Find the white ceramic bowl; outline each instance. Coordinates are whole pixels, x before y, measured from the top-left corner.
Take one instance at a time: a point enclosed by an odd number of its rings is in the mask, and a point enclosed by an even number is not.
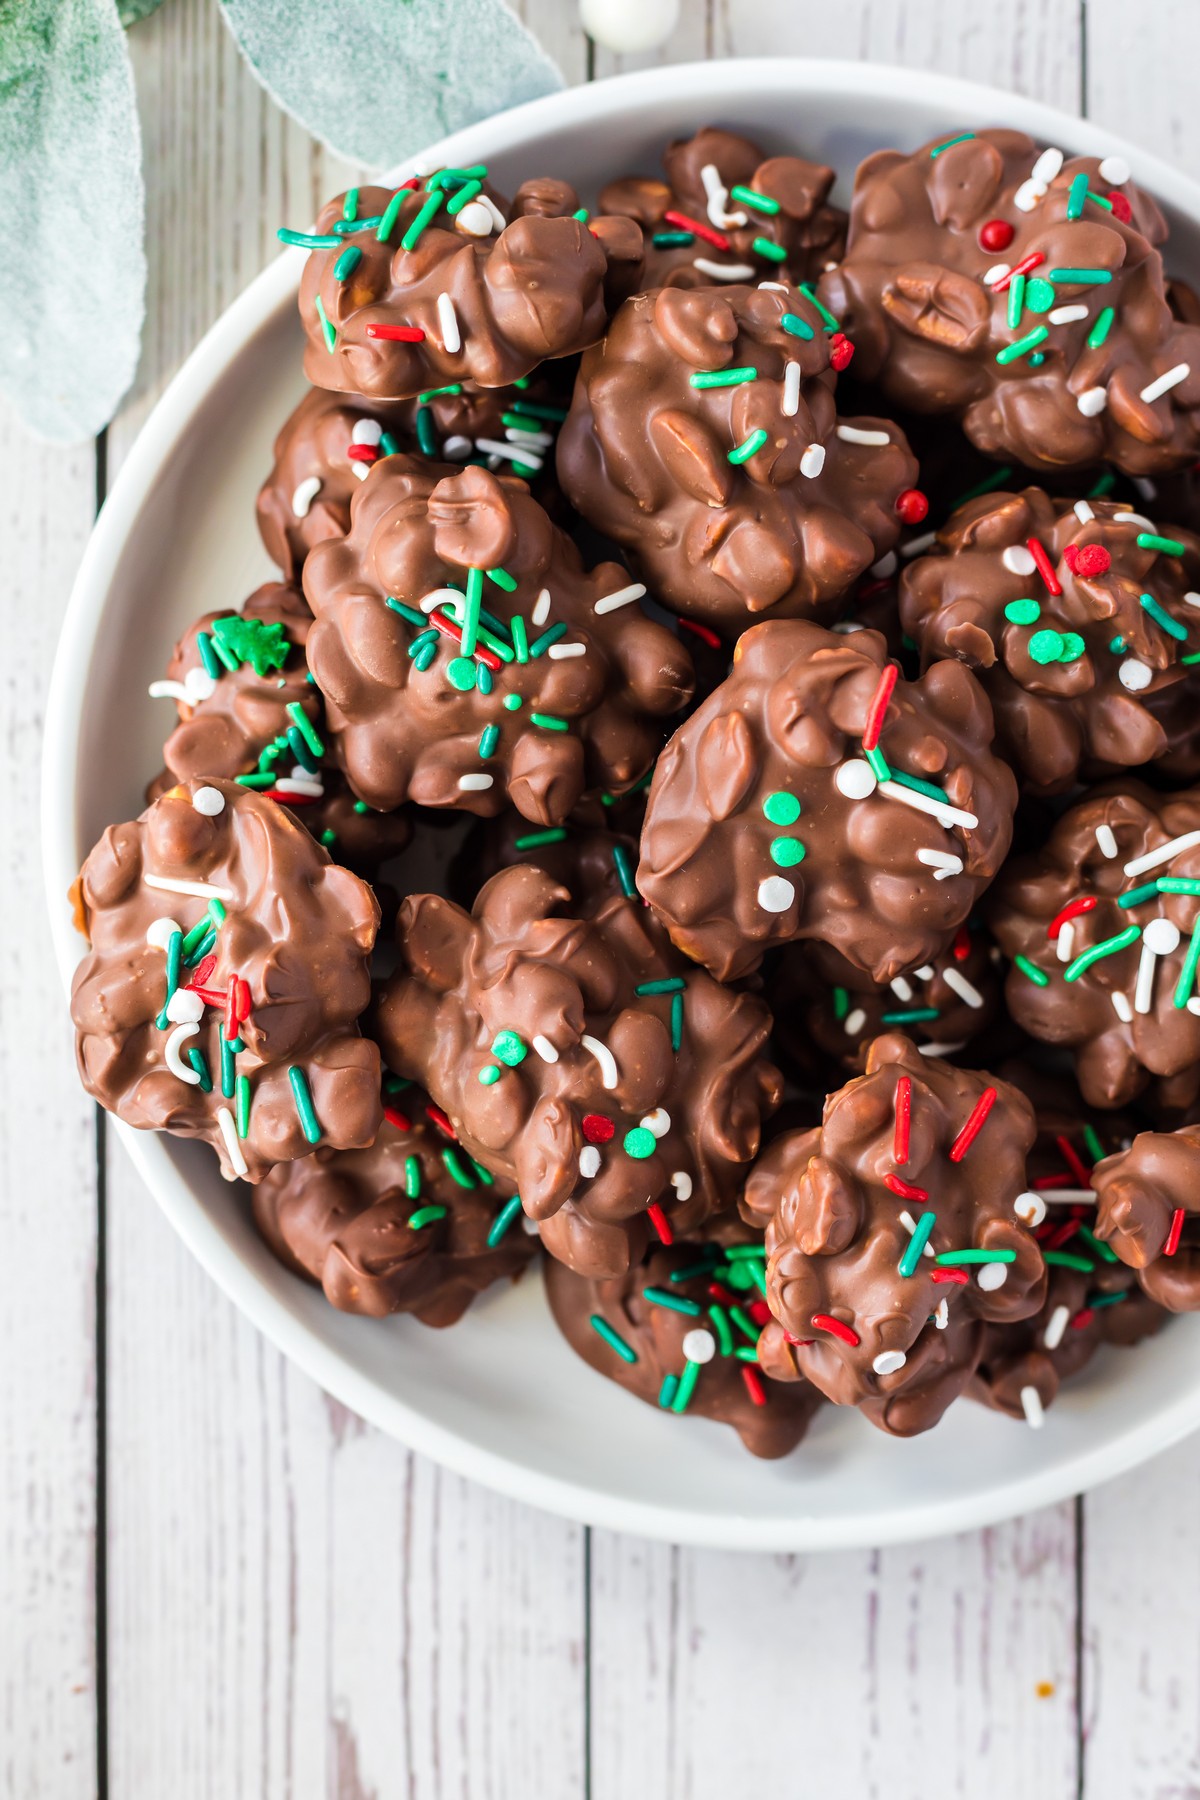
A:
[[[333,1395],[409,1445],[522,1500],[591,1522],[681,1542],[780,1551],[885,1543],[978,1526],[1069,1495],[1135,1465],[1200,1424],[1200,1317],[1182,1319],[1137,1352],[1101,1355],[1055,1405],[1039,1433],[962,1402],[935,1432],[911,1442],[890,1441],[850,1412],[825,1409],[799,1453],[767,1465],[743,1453],[730,1432],[698,1419],[666,1420],[591,1371],[569,1351],[551,1324],[537,1279],[487,1297],[451,1332],[343,1316],[276,1263],[254,1234],[244,1192],[223,1183],[206,1148],[117,1128],[146,1182],[196,1257],[258,1327]],[[236,603],[270,572],[255,531],[253,501],[276,430],[303,389],[295,296],[302,255],[294,251],[267,268],[203,339],[154,410],[101,512],[71,598],[47,708],[43,822],[46,881],[60,973],[67,983],[82,948],[71,927],[65,893],[86,851],[110,821],[137,815],[144,781],[159,765],[165,705],[146,698],[178,632],[202,610]],[[1171,218],[1173,269],[1194,279],[1200,272],[1200,187],[1094,125],[1009,94],[918,72],[858,64],[777,59],[717,62],[647,71],[550,96],[468,129],[429,149],[419,167],[487,161],[502,189],[543,170],[569,177],[589,199],[601,181],[632,169],[654,170],[662,142],[712,120],[747,129],[773,149],[796,148],[837,167],[844,200],[858,159],[881,145],[907,146],[981,122],[1016,126],[1072,152],[1122,152]]]

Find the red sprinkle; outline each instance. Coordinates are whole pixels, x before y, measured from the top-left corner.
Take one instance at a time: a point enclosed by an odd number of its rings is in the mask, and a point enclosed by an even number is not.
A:
[[[647,1207],[647,1215],[660,1241],[665,1245],[671,1245],[675,1241],[672,1228],[661,1205],[656,1202]]]
[[[806,1340],[800,1339],[785,1328],[783,1328],[783,1334],[785,1339],[788,1344],[794,1347],[809,1347],[815,1340],[810,1339]]]
[[[722,641],[717,633],[710,628],[688,618],[680,617],[679,623],[681,627],[690,631],[715,650],[721,648]]]
[[[1074,552],[1073,570],[1076,575],[1085,578],[1095,578],[1106,574],[1111,567],[1111,554],[1102,544],[1089,544],[1081,547],[1069,546]]]
[[[1091,911],[1097,906],[1097,898],[1093,896],[1084,896],[1072,900],[1057,914],[1047,927],[1047,936],[1051,941],[1056,940],[1063,924],[1076,917]]]
[[[927,497],[920,489],[910,488],[902,491],[895,502],[895,511],[903,523],[910,525],[920,524],[927,516],[929,511],[929,502]]]
[[[949,1159],[954,1162],[960,1162],[965,1156],[987,1119],[997,1098],[997,1091],[993,1086],[984,1090],[949,1151]]]
[[[1045,1247],[1052,1250],[1060,1248],[1076,1235],[1079,1228],[1080,1221],[1073,1218],[1057,1226],[1045,1241]]]
[[[955,961],[960,962],[966,960],[970,952],[970,933],[969,928],[965,923],[957,930],[953,943],[953,954]]]
[[[261,791],[261,797],[272,800],[280,804],[290,807],[301,806],[315,803],[320,796],[303,793],[295,793],[273,788]]]
[[[1049,1190],[1065,1187],[1072,1185],[1071,1177],[1063,1174],[1053,1174],[1038,1178],[1031,1184],[1036,1191]]]
[[[770,1310],[765,1300],[760,1299],[753,1300],[746,1308],[748,1315],[754,1323],[761,1328],[770,1322],[771,1316]]]
[[[237,977],[231,975],[225,997],[225,1015],[222,1032],[225,1041],[231,1042],[238,1037],[237,992]]]
[[[347,460],[371,463],[378,459],[379,451],[376,445],[352,442],[346,449]]]
[[[726,1288],[716,1281],[711,1281],[708,1286],[709,1297],[727,1305],[738,1305],[738,1298]]]
[[[1085,1329],[1094,1320],[1094,1310],[1089,1307],[1085,1307],[1071,1319],[1071,1329],[1080,1330]]]
[[[228,995],[227,991],[214,990],[204,986],[196,986],[188,990],[197,994],[205,1005],[220,1009],[224,1009],[227,1005]]]
[[[911,1077],[902,1074],[898,1079],[895,1092],[895,1118],[893,1152],[894,1160],[902,1166],[907,1163],[910,1146],[911,1101]],[[912,1197],[916,1197],[918,1190],[912,1190]],[[892,1185],[894,1178],[888,1178],[888,1184]]]
[[[1170,1229],[1162,1252],[1163,1256],[1174,1256],[1177,1252],[1186,1215],[1184,1208],[1176,1208],[1173,1214]]]
[[[849,1326],[838,1319],[829,1315],[819,1313],[813,1315],[809,1323],[816,1329],[827,1332],[852,1347],[858,1347],[861,1342],[859,1335]]]
[[[743,1380],[754,1404],[758,1406],[765,1406],[767,1402],[767,1395],[760,1376],[757,1370],[747,1363],[741,1366]]]
[[[430,1104],[425,1107],[426,1115],[439,1130],[453,1141],[457,1142],[457,1135],[447,1115],[436,1105]]]
[[[418,343],[424,341],[426,334],[422,328],[414,326],[392,325],[377,323],[366,325],[365,335],[371,339],[409,343]]]
[[[690,231],[719,250],[727,252],[730,248],[730,240],[726,236],[705,223],[673,210],[668,210],[663,215],[664,222]]]
[[[981,227],[978,236],[980,247],[986,252],[997,253],[1007,249],[1015,237],[1015,228],[1008,220],[995,218],[985,222]]]
[[[930,1278],[934,1284],[966,1285],[969,1279],[967,1274],[964,1270],[956,1268],[940,1268],[933,1271]]]
[[[877,747],[889,703],[897,680],[898,670],[895,664],[889,663],[881,672],[878,684],[869,706],[861,740],[864,750],[870,750]]]
[[[210,952],[202,958],[191,973],[190,980],[185,984],[188,989],[197,990],[206,986],[216,967],[217,959],[215,952]]]
[[[1115,190],[1109,193],[1107,197],[1111,203],[1113,216],[1122,223],[1131,224],[1133,216],[1131,203],[1125,195]]]
[[[1062,589],[1054,569],[1044,548],[1036,538],[1031,537],[1027,541],[1027,545],[1045,585],[1052,596],[1061,596]]]
[[[429,616],[432,624],[457,641],[461,642],[462,632],[458,625],[439,609],[434,609]],[[502,666],[500,658],[481,644],[477,644],[474,655],[478,660],[494,671],[499,671]]]
[[[581,1121],[581,1128],[583,1136],[588,1143],[598,1145],[607,1143],[613,1138],[615,1131],[615,1123],[605,1116],[596,1114],[586,1114]]]
[[[1003,292],[1010,286],[1013,279],[1020,274],[1027,274],[1042,263],[1045,259],[1045,252],[1036,251],[1031,253],[1011,268],[1008,273],[997,280],[991,287],[991,292],[996,293]]]
[[[1090,1172],[1065,1134],[1057,1134],[1055,1141],[1059,1151],[1077,1181],[1078,1185],[1083,1188],[1092,1187]]]
[[[849,365],[855,353],[855,347],[843,332],[836,332],[830,337],[829,344],[831,365],[836,372],[843,372]]]
[[[928,1201],[928,1194],[926,1190],[905,1181],[894,1173],[890,1172],[883,1177],[884,1184],[892,1192],[903,1198],[924,1203]]]
[[[251,1010],[251,997],[248,983],[239,976],[233,976],[232,981],[235,991],[235,1004],[237,1021],[239,1025],[243,1023],[249,1018]]]
[[[396,1107],[385,1104],[383,1110],[385,1119],[399,1131],[403,1133],[409,1133],[412,1129],[412,1121]]]

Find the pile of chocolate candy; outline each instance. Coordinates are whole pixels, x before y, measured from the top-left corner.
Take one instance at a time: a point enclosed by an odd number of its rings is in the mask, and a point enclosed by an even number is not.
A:
[[[1166,274],[1167,224],[1120,158],[1068,157],[1013,130],[980,129],[862,163],[848,216],[829,203],[833,170],[711,127],[665,149],[662,175],[614,180],[590,211],[562,180],[533,176],[507,200],[480,165],[346,192],[300,233],[307,395],[281,429],[257,518],[281,579],[191,626],[150,691],[176,712],[141,818],[107,830],[77,882],[77,919],[89,946],[73,989],[79,1063],[87,1089],[128,1124],[204,1139],[247,1193],[273,1253],[345,1311],[451,1325],[483,1290],[541,1259],[552,1316],[580,1357],[663,1412],[724,1419],[763,1457],[792,1450],[824,1399],[900,1436],[928,1429],[962,1395],[1039,1426],[1058,1389],[1104,1343],[1130,1346],[1200,1300],[1200,544],[1200,301]]]

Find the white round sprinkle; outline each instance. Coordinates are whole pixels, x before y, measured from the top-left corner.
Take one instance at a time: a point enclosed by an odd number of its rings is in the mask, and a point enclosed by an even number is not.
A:
[[[1106,181],[1115,186],[1121,186],[1131,179],[1131,170],[1126,160],[1118,155],[1111,155],[1104,158],[1099,165],[1099,174]]]
[[[670,1114],[660,1106],[640,1119],[640,1126],[650,1132],[656,1138],[660,1138],[665,1135],[671,1126]]]
[[[997,1261],[979,1265],[977,1277],[978,1286],[985,1291],[995,1291],[1006,1283],[1008,1276],[1008,1267],[1006,1263]]]
[[[759,883],[757,894],[758,903],[763,910],[773,914],[780,914],[787,911],[795,899],[796,890],[792,882],[781,876],[769,876]]]
[[[293,493],[291,503],[293,515],[298,518],[306,517],[313,501],[321,488],[322,482],[319,476],[314,475],[307,478],[299,483]]]
[[[1031,1228],[1036,1228],[1045,1220],[1047,1210],[1045,1201],[1040,1194],[1032,1190],[1027,1190],[1018,1195],[1014,1203],[1014,1214]]]
[[[671,1183],[678,1201],[682,1203],[690,1199],[693,1191],[693,1184],[691,1175],[685,1171],[674,1171],[670,1177]]]
[[[204,1003],[199,994],[189,989],[177,988],[166,1005],[166,1015],[172,1023],[198,1023],[204,1012]]]
[[[820,475],[825,463],[826,453],[825,446],[815,442],[807,447],[801,459],[800,470],[803,477],[814,478]]]
[[[458,230],[466,235],[483,238],[492,234],[493,222],[489,209],[477,201],[467,203],[455,217],[455,225]]]
[[[352,430],[351,439],[352,443],[374,446],[379,445],[382,435],[382,425],[378,420],[371,418],[362,418],[357,420]]]
[[[1107,405],[1107,389],[1102,386],[1095,386],[1086,390],[1077,397],[1077,408],[1083,417],[1094,417],[1104,411]]]
[[[209,699],[216,690],[217,680],[200,664],[188,671],[184,679],[185,703],[195,705]]]
[[[704,1328],[698,1327],[686,1332],[682,1344],[683,1354],[688,1361],[703,1364],[707,1363],[713,1359],[716,1353],[716,1344],[713,1334]]]
[[[1056,147],[1047,147],[1037,158],[1031,171],[1031,180],[1047,188],[1063,168],[1064,157],[1062,150]]]
[[[1119,670],[1119,680],[1129,690],[1135,692],[1140,691],[1148,687],[1152,679],[1152,672],[1148,665],[1134,658],[1127,658],[1121,662]]]
[[[1020,1399],[1027,1422],[1032,1429],[1040,1429],[1044,1421],[1044,1407],[1038,1390],[1030,1384],[1020,1389]]]
[[[1020,576],[1030,576],[1036,569],[1035,559],[1029,550],[1023,545],[1014,545],[1006,548],[1002,555],[1003,566],[1010,572]]]
[[[1145,948],[1157,956],[1171,955],[1178,947],[1180,940],[1180,929],[1168,918],[1156,918],[1147,923],[1143,933],[1143,943]]]
[[[168,948],[170,939],[175,932],[181,932],[181,928],[173,918],[162,917],[153,921],[147,929],[146,940],[148,944],[165,952]]]
[[[445,439],[442,445],[442,457],[447,460],[463,460],[471,454],[473,447],[472,441],[464,435],[455,434]]]
[[[873,1360],[872,1367],[875,1373],[882,1375],[886,1375],[896,1372],[906,1364],[907,1358],[905,1352],[897,1350],[890,1350],[879,1353]]]
[[[854,758],[842,764],[836,772],[835,781],[839,791],[845,797],[856,800],[870,796],[876,789],[877,779],[869,764],[864,759]]]
[[[219,790],[214,787],[206,785],[196,790],[192,798],[193,807],[199,813],[208,817],[216,817],[224,811],[225,807],[224,797]]]
[[[595,1145],[587,1145],[580,1151],[579,1162],[580,1175],[587,1179],[592,1179],[598,1174],[601,1163],[600,1151]]]

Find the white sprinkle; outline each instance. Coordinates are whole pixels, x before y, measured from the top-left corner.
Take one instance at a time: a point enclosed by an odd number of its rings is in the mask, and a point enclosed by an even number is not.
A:
[[[203,816],[212,817],[218,816],[225,810],[225,798],[217,788],[206,785],[197,789],[193,795],[192,802],[194,809]]]
[[[904,1004],[908,1004],[913,998],[913,988],[904,976],[896,976],[889,984],[893,992]]]
[[[894,550],[889,552],[869,568],[871,575],[881,579],[886,579],[894,574],[898,566],[898,559]]]
[[[1014,195],[1014,205],[1023,212],[1031,212],[1045,196],[1046,187],[1031,178],[1021,184]]]
[[[824,445],[815,443],[809,445],[803,454],[800,464],[800,472],[802,476],[812,479],[820,475],[824,467],[826,456],[826,451]]]
[[[1112,829],[1107,823],[1096,826],[1094,833],[1097,845],[1106,858],[1113,859],[1118,855],[1118,844]]]
[[[1073,959],[1075,928],[1073,921],[1067,920],[1060,928],[1056,942],[1056,949],[1058,961],[1064,964],[1068,963]]]
[[[507,227],[507,221],[499,208],[489,195],[481,193],[472,204],[477,203],[485,207],[489,213],[496,229],[502,231]]]
[[[597,601],[592,610],[598,615],[606,614],[643,597],[648,592],[644,584],[635,582],[613,592]]]
[[[487,206],[482,204],[476,199],[466,204],[455,217],[455,226],[460,232],[475,237],[483,237],[490,236],[494,228],[492,215]]]
[[[739,263],[720,264],[706,258],[696,257],[693,262],[693,267],[714,280],[724,282],[738,282],[752,279],[756,272],[752,266]]]
[[[852,800],[864,799],[874,792],[877,785],[877,778],[866,759],[853,758],[840,765],[835,774],[835,783],[840,793]]]
[[[726,211],[729,195],[716,167],[711,163],[703,166],[700,172],[707,199],[707,211],[710,222],[719,229],[738,229],[747,223],[746,213],[739,211]]]
[[[1167,861],[1200,842],[1200,830],[1193,830],[1170,840],[1153,850],[1124,864],[1124,875],[1129,876],[1138,875]]]
[[[948,1327],[949,1320],[948,1301],[944,1296],[939,1302],[934,1314],[935,1329],[944,1330]]]
[[[678,1201],[682,1203],[690,1199],[693,1191],[693,1184],[691,1175],[685,1171],[674,1171],[669,1178]]]
[[[1189,590],[1183,596],[1184,603],[1189,606],[1195,608],[1200,608],[1200,592]]]
[[[1123,511],[1114,514],[1112,522],[1136,525],[1140,529],[1155,532],[1157,528],[1152,520],[1141,514],[1131,511]]]
[[[935,880],[946,879],[963,872],[964,866],[962,858],[956,855],[919,847],[916,854],[919,862],[935,870]]]
[[[934,529],[912,539],[900,547],[900,555],[905,558],[909,558],[922,554],[936,543],[937,534]]]
[[[791,417],[797,413],[800,399],[801,381],[801,365],[794,361],[790,361],[785,365],[781,406],[784,416]],[[824,450],[822,446],[810,446],[805,453],[805,459],[811,459],[814,448],[820,452],[820,461],[815,469],[805,468],[805,460],[801,464],[801,473],[808,475],[819,473],[824,460]]]
[[[1103,179],[1115,186],[1121,186],[1131,179],[1131,168],[1123,157],[1114,154],[1105,157],[1100,163],[1098,172]]]
[[[166,952],[171,938],[176,932],[182,934],[181,926],[173,919],[168,917],[162,917],[153,921],[146,931],[146,942],[151,946]]]
[[[453,616],[457,617],[455,609],[463,603],[463,595],[455,589],[446,587],[433,590],[421,597],[417,604],[422,612],[429,613],[440,606]]]
[[[1054,308],[1048,313],[1047,318],[1049,324],[1058,325],[1068,324],[1088,318],[1088,306],[1081,304],[1071,304]]]
[[[504,458],[527,465],[539,472],[543,465],[542,459],[534,450],[528,450],[521,445],[480,437],[475,440],[476,448],[493,457]]]
[[[971,1009],[980,1009],[983,1005],[983,998],[971,982],[955,967],[951,965],[943,969],[943,980]]]
[[[472,441],[466,436],[459,434],[455,434],[444,440],[441,449],[442,458],[448,460],[463,460],[471,454],[473,447]]]
[[[360,482],[365,481],[371,469],[374,465],[365,461],[356,460],[349,465],[355,477]]]
[[[225,901],[232,901],[234,896],[231,890],[209,883],[171,878],[150,873],[143,873],[143,880],[146,885],[154,889],[188,895],[204,899],[216,898]]]
[[[1143,932],[1134,996],[1134,1011],[1145,1016],[1152,1008],[1157,958],[1171,954],[1178,946],[1180,939],[1179,929],[1170,919],[1156,918],[1148,923]]]
[[[872,447],[883,447],[892,443],[889,433],[864,429],[842,423],[837,426],[837,436],[843,441],[857,445]]]
[[[1008,1276],[1008,1265],[1004,1262],[997,1261],[978,1265],[977,1284],[983,1291],[995,1291],[1006,1283]]]
[[[866,1023],[867,1016],[865,1011],[861,1008],[856,1008],[847,1015],[844,1024],[844,1029],[847,1035],[856,1036],[862,1031]]]
[[[902,1210],[899,1216],[900,1221],[911,1236],[916,1232],[917,1224],[908,1210]],[[922,1254],[932,1260],[935,1254],[931,1244],[927,1241],[922,1248]]]
[[[602,1085],[607,1090],[612,1090],[617,1086],[619,1077],[616,1061],[611,1051],[601,1040],[584,1033],[580,1039],[581,1046],[591,1054],[600,1066]]]
[[[787,284],[768,280],[758,282],[757,286],[760,291],[775,291],[786,293],[790,291]]]
[[[787,911],[795,899],[795,888],[792,882],[783,877],[772,875],[759,882],[757,893],[758,904],[765,911],[772,914],[781,914]]]
[[[983,283],[988,286],[993,286],[1011,272],[1011,264],[1004,262],[990,266],[982,276]]]
[[[187,988],[176,988],[165,1007],[166,1017],[174,1024],[196,1024],[202,1019],[204,1011],[204,1002],[199,993]]]
[[[554,437],[551,433],[529,429],[519,429],[511,426],[505,428],[505,437],[507,441],[528,447],[536,451],[544,450],[554,443]]]
[[[713,1334],[703,1327],[697,1327],[688,1331],[682,1341],[683,1356],[690,1362],[705,1364],[712,1360],[716,1353],[716,1342]]]
[[[1143,942],[1155,956],[1163,957],[1172,954],[1178,947],[1181,935],[1178,926],[1168,918],[1160,917],[1148,922],[1143,931]]]
[[[458,779],[458,787],[460,791],[485,791],[494,785],[494,778],[489,772],[466,773]]]
[[[587,1145],[580,1151],[579,1162],[580,1175],[586,1179],[593,1179],[599,1171],[601,1164],[600,1152],[597,1146]]]
[[[1045,1201],[1041,1195],[1033,1190],[1026,1190],[1018,1195],[1014,1203],[1014,1213],[1024,1223],[1031,1228],[1035,1228],[1043,1222],[1046,1216],[1047,1209]]]
[[[1189,377],[1190,365],[1185,362],[1176,365],[1146,386],[1140,393],[1141,401],[1151,404]]]
[[[1107,403],[1107,389],[1103,386],[1093,386],[1080,394],[1077,398],[1077,409],[1083,417],[1095,417],[1105,410]]]
[[[935,800],[916,790],[908,788],[891,780],[878,783],[878,792],[888,798],[893,799],[936,818],[947,829],[956,824],[967,830],[978,828],[978,819],[976,815]]]
[[[1024,545],[1011,545],[1002,552],[1002,563],[1005,569],[1012,573],[1023,577],[1033,574],[1036,568],[1034,557]]]
[[[312,503],[322,486],[322,479],[316,474],[301,481],[294,490],[291,501],[291,506],[294,517],[303,518],[308,515]]]
[[[839,635],[851,635],[869,628],[860,622],[852,620],[843,620],[831,624],[829,629]]]
[[[1120,682],[1130,691],[1135,692],[1143,690],[1149,686],[1152,679],[1152,672],[1148,665],[1133,657],[1126,657],[1120,664],[1118,672]]]
[[[178,1079],[189,1085],[200,1085],[200,1073],[182,1062],[181,1048],[184,1043],[199,1032],[199,1024],[193,1021],[186,1021],[178,1025],[176,1030],[169,1035],[164,1048],[164,1058],[168,1068]]]
[[[913,972],[916,978],[923,981],[932,980],[935,974],[935,971],[932,965],[927,964],[916,968]]]
[[[365,417],[356,421],[352,429],[351,438],[352,443],[379,446],[382,436],[382,424],[374,418]]]
[[[587,646],[581,642],[560,642],[549,646],[547,654],[553,660],[568,659],[586,654]]]
[[[559,1052],[550,1040],[541,1033],[532,1038],[532,1046],[542,1060],[551,1064],[556,1063],[559,1059]]]
[[[520,1216],[522,1232],[529,1236],[540,1236],[540,1230],[538,1222],[523,1212]]]
[[[1141,498],[1149,502],[1155,501],[1159,495],[1155,483],[1146,477],[1138,476],[1131,476],[1130,480]]]
[[[1064,156],[1062,150],[1056,147],[1047,147],[1037,158],[1031,171],[1030,179],[1047,189],[1063,168]]]
[[[324,797],[325,789],[321,782],[294,776],[277,778],[274,784],[276,791],[283,793],[303,794],[316,798]]]
[[[1063,1303],[1054,1308],[1043,1334],[1043,1345],[1050,1350],[1056,1349],[1061,1342],[1070,1317],[1070,1308]]]
[[[1074,513],[1080,523],[1085,524],[1091,522],[1095,517],[1094,510],[1086,500],[1081,500],[1074,503]]]
[[[656,1138],[661,1138],[671,1129],[671,1121],[669,1113],[663,1107],[658,1107],[640,1119],[640,1126],[648,1131]]]
[[[1032,1429],[1040,1429],[1044,1422],[1044,1407],[1038,1390],[1033,1385],[1026,1385],[1020,1389],[1020,1398],[1026,1421]]]
[[[183,683],[165,679],[149,684],[148,693],[151,698],[167,697],[189,706],[194,706],[210,698],[216,689],[217,681],[200,664],[187,672]]]
[[[1194,1015],[1200,1015],[1200,997],[1194,996],[1187,1001],[1187,1010]]]
[[[1111,994],[1111,1001],[1114,1011],[1123,1024],[1132,1024],[1133,1014],[1127,995],[1118,990],[1113,990]]]
[[[896,1372],[906,1364],[907,1357],[905,1352],[897,1350],[879,1352],[872,1361],[872,1367],[875,1373],[881,1375],[886,1375]]]
[[[236,1176],[243,1177],[248,1174],[248,1167],[239,1142],[232,1113],[227,1106],[221,1106],[217,1110],[216,1118],[224,1141],[229,1162]]]

